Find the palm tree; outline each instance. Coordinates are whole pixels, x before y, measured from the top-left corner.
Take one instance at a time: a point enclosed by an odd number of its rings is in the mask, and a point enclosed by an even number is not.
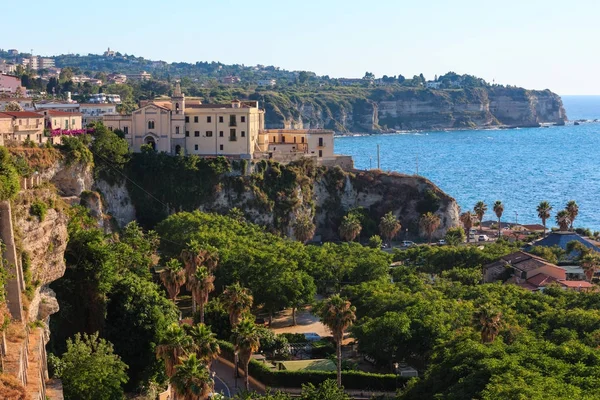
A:
[[[421,229],[427,233],[428,237],[428,243],[431,243],[433,233],[437,230],[441,222],[440,218],[436,215],[430,212],[422,215],[419,222]]]
[[[174,301],[179,293],[181,288],[186,280],[185,271],[182,267],[180,262],[175,259],[170,259],[166,264],[164,270],[160,274],[160,278],[167,290],[170,298]]]
[[[494,204],[493,209],[498,219],[498,238],[500,238],[501,232],[501,218],[504,211],[504,206],[501,201],[497,200]]]
[[[562,210],[557,213],[555,218],[560,230],[563,231],[568,231],[569,227],[571,223],[569,212],[566,210]]]
[[[244,371],[245,386],[246,390],[249,390],[249,382],[248,365],[251,358],[252,354],[258,350],[260,346],[260,333],[257,327],[253,321],[246,318],[239,322],[239,323],[233,331],[233,337],[236,344],[236,350],[238,353],[240,361],[243,365]]]
[[[210,367],[212,361],[216,359],[220,353],[220,348],[215,334],[203,323],[200,323],[188,328],[187,332],[193,343],[191,347],[198,359],[205,363]]]
[[[598,254],[590,252],[582,256],[581,261],[581,265],[584,271],[586,277],[588,281],[592,282],[594,276],[600,266],[600,258]]]
[[[552,207],[548,201],[541,201],[537,207],[538,216],[542,221],[542,223],[544,227],[544,235],[542,236],[546,237],[546,220],[551,217],[550,216],[550,212],[552,209]]]
[[[462,223],[464,227],[467,234],[467,243],[469,242],[470,238],[470,231],[472,227],[473,223],[473,214],[469,211],[466,212],[460,215],[460,220]]]
[[[356,309],[349,301],[344,299],[339,295],[334,295],[322,303],[318,308],[317,312],[323,324],[327,326],[330,330],[336,343],[337,369],[337,383],[339,388],[341,385],[341,359],[342,361],[341,346],[345,330],[351,326],[356,317],[355,313]]]
[[[193,302],[198,305],[200,317],[200,322],[204,324],[204,313],[205,305],[208,303],[209,295],[215,288],[214,284],[215,276],[210,273],[208,268],[204,266],[200,266],[188,281],[188,284],[191,291]]]
[[[502,323],[501,319],[502,315],[501,313],[490,305],[483,305],[476,314],[476,322],[480,328],[481,332],[481,339],[482,343],[492,343],[499,334]]]
[[[305,243],[314,237],[316,227],[310,215],[305,213],[297,216],[295,221],[293,225],[294,236],[299,242]]]
[[[344,217],[341,224],[340,223],[339,232],[341,239],[351,242],[355,240],[356,237],[361,233],[362,227],[359,218],[353,214],[349,214]]]
[[[568,212],[570,220],[570,229],[572,232],[575,218],[578,216],[579,207],[575,200],[572,200],[567,203],[566,210]]]
[[[487,205],[482,201],[478,201],[474,207],[474,211],[477,216],[479,220],[480,225],[479,226],[480,234],[482,230],[483,225],[482,227],[483,218],[487,210]]]
[[[164,359],[166,372],[168,377],[172,377],[175,371],[175,366],[180,363],[180,359],[189,352],[192,346],[192,342],[190,337],[186,333],[177,323],[173,323],[167,327],[167,328],[157,347],[157,357]]]
[[[382,216],[380,220],[379,229],[381,234],[388,242],[391,248],[391,241],[393,237],[397,235],[401,228],[401,225],[398,220],[391,211]]]
[[[232,328],[235,328],[239,322],[243,313],[247,311],[252,307],[253,301],[253,297],[248,289],[243,287],[238,283],[228,286],[225,290],[222,295],[223,302],[229,314],[229,318]]]
[[[186,357],[181,359],[181,363],[176,366],[174,375],[170,378],[170,382],[175,393],[178,399],[185,400],[202,400],[207,399],[214,386],[214,382],[211,376],[209,368],[198,359],[194,353]]]

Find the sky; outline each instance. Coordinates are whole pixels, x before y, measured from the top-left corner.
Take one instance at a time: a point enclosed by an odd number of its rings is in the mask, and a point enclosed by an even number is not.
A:
[[[450,71],[479,76],[490,82],[520,86],[530,89],[548,89],[563,95],[600,95],[600,53],[598,49],[600,0],[416,0],[386,0],[366,1],[348,0],[260,1],[214,0],[210,1],[106,0],[99,2],[62,0],[49,8],[47,1],[29,0],[26,7],[2,7],[2,23],[5,34],[0,40],[0,48],[18,50],[42,55],[102,53],[106,48],[154,60],[195,62],[200,61],[219,61],[226,64],[273,65],[290,70],[305,70],[332,77],[362,77],[368,70],[377,76],[402,74],[407,78],[422,72],[428,80]]]

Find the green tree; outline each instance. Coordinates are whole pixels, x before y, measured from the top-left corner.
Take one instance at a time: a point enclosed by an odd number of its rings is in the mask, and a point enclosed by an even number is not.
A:
[[[7,103],[4,108],[4,111],[11,112],[18,112],[23,111],[23,109],[18,102],[14,101],[11,101]]]
[[[300,400],[349,400],[352,398],[345,393],[343,387],[339,387],[334,380],[327,380],[316,387],[310,383],[302,386],[302,392],[300,396]]]
[[[360,351],[371,356],[379,363],[384,364],[391,368],[394,362],[403,360],[410,354],[409,341],[412,337],[411,324],[411,320],[406,314],[394,312],[387,312],[379,317],[366,319],[366,321],[353,327],[352,332],[353,336],[357,339]]]
[[[156,347],[170,324],[177,321],[178,313],[174,304],[165,297],[159,286],[132,273],[127,273],[114,284],[109,294],[106,309],[105,338],[113,343],[115,351],[129,367],[128,371],[129,381],[125,389],[131,391],[145,386],[152,381],[160,382],[164,377],[164,368],[162,362],[156,358]]]
[[[192,349],[199,360],[205,363],[210,367],[211,363],[220,355],[220,348],[215,334],[203,323],[199,323],[188,328],[187,333],[192,341]]]
[[[103,177],[112,180],[122,179],[122,171],[130,159],[130,153],[127,141],[105,127],[101,122],[97,122],[94,127],[94,135],[95,139],[91,144],[90,149],[95,156],[96,166],[96,170],[98,174]]]
[[[312,217],[308,214],[305,213],[297,216],[293,226],[294,237],[302,243],[306,243],[306,242],[314,237],[316,227],[312,220]]]
[[[179,364],[175,367],[175,372],[170,380],[173,390],[176,394],[178,399],[187,400],[203,400],[207,399],[214,385],[209,368],[198,359],[194,353],[187,357],[183,358]]]
[[[573,200],[572,200],[567,203],[566,208],[565,208],[568,213],[570,222],[570,229],[572,232],[573,228],[574,221],[578,215],[579,209],[578,204]]]
[[[498,238],[502,237],[501,236],[501,218],[504,211],[504,206],[501,201],[500,202],[499,200],[494,203],[493,210],[495,213],[498,219]]]
[[[240,361],[243,365],[245,386],[246,390],[249,390],[249,378],[248,367],[252,354],[258,350],[260,346],[260,333],[257,327],[253,321],[249,319],[242,319],[235,327],[233,331],[233,338],[236,345],[236,352],[238,352]]]
[[[441,222],[440,217],[430,212],[422,215],[419,221],[420,228],[427,234],[428,238],[428,243],[431,243],[433,233],[437,230]]]
[[[585,275],[589,282],[592,282],[595,274],[600,266],[600,254],[590,252],[582,256],[581,261],[581,265],[584,271]]]
[[[571,221],[569,211],[565,210],[562,210],[557,213],[555,218],[556,222],[559,226],[560,231],[568,231],[571,224]]]
[[[338,387],[341,387],[341,366],[342,358],[341,347],[345,330],[350,327],[356,318],[356,307],[352,306],[350,302],[337,295],[333,295],[328,299],[321,303],[317,311],[322,323],[329,328],[336,343],[337,371],[337,381]]]
[[[479,201],[475,204],[474,208],[474,212],[477,217],[479,221],[480,226],[479,224],[480,232],[481,232],[483,225],[482,226],[483,220],[483,218],[487,210],[487,206],[483,201]]]
[[[0,201],[6,201],[12,199],[17,194],[20,189],[19,175],[13,164],[10,154],[6,148],[0,146]]]
[[[383,242],[380,236],[378,235],[374,235],[369,238],[368,246],[373,249],[381,249],[381,247],[383,244]]]
[[[350,242],[354,241],[361,231],[362,227],[358,217],[353,214],[349,214],[344,217],[340,225],[339,230],[340,237],[344,240]]]
[[[390,245],[392,240],[397,234],[401,230],[401,225],[398,220],[391,211],[383,216],[380,220],[379,229],[382,237],[387,240]]]
[[[536,211],[537,209],[538,216],[542,221],[544,228],[543,236],[546,237],[546,222],[549,217],[550,219],[550,213],[552,209],[552,207],[548,201],[541,201],[537,207]]]
[[[61,372],[59,376],[63,383],[65,399],[70,400],[115,400],[124,398],[123,384],[127,382],[127,365],[114,353],[112,344],[103,339],[99,339],[97,334],[90,335],[84,334],[76,334],[74,339],[67,339],[67,351],[61,356]]]
[[[236,282],[225,289],[221,297],[224,305],[228,312],[231,326],[235,328],[238,324],[242,316],[245,312],[249,311],[253,303],[253,297],[248,289],[244,288],[240,284]]]
[[[175,259],[170,259],[166,264],[162,272],[160,272],[160,279],[163,284],[167,290],[170,299],[175,301],[176,298],[180,291],[180,289],[184,284],[186,279],[185,276],[185,271],[182,267],[180,262]]]
[[[462,227],[458,226],[459,227],[453,227],[448,229],[445,236],[445,240],[449,245],[456,246],[461,244],[465,241],[466,237],[465,231]]]
[[[175,366],[181,362],[181,358],[189,353],[193,344],[191,339],[184,330],[178,323],[172,323],[165,331],[156,349],[157,358],[158,357],[164,361],[166,373],[168,377],[172,377],[175,372]]]

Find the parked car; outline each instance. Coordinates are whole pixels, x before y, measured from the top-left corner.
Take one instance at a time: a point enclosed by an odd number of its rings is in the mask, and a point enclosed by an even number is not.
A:
[[[415,243],[411,241],[406,241],[406,240],[402,242],[402,247],[410,247],[415,246]]]
[[[489,239],[490,238],[486,235],[479,235],[478,241],[481,242],[488,241]]]
[[[304,336],[307,341],[311,342],[315,341],[319,341],[321,338],[321,336],[316,333],[312,332],[310,333],[304,333]]]
[[[438,241],[438,245],[446,245],[446,243],[445,239],[441,239]]]

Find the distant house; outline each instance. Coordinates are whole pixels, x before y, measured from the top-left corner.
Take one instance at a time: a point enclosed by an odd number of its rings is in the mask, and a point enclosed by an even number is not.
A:
[[[266,79],[262,80],[258,80],[257,82],[258,86],[275,86],[276,84],[276,80],[274,79]]]
[[[442,83],[441,82],[429,81],[427,82],[426,83],[426,87],[430,89],[440,89]]]
[[[514,284],[528,290],[535,291],[541,291],[549,285],[554,283],[559,285],[566,289],[577,290],[592,290],[596,287],[587,281],[579,280],[567,280],[567,269],[555,265],[539,257],[522,251],[519,251],[503,257],[499,260],[493,263],[484,266],[484,282],[487,283],[502,281],[508,284]]]
[[[240,78],[236,76],[226,76],[221,79],[221,82],[224,84],[233,84],[238,83],[240,82]]]
[[[550,232],[546,237],[535,242],[532,245],[525,249],[526,251],[532,248],[537,246],[548,247],[552,247],[557,246],[566,251],[568,243],[572,241],[576,241],[580,243],[586,247],[592,250],[600,253],[600,248],[595,243],[588,239],[583,237],[578,234],[574,232],[562,232]],[[572,258],[578,255],[575,254],[569,254],[567,258]]]
[[[544,230],[544,226],[540,224],[525,224],[527,225],[522,225],[522,226],[526,231],[531,232],[543,232]]]
[[[146,81],[151,79],[151,74],[146,72],[147,71],[142,71],[141,73],[137,74],[127,74],[126,77],[127,80],[137,80]]]

